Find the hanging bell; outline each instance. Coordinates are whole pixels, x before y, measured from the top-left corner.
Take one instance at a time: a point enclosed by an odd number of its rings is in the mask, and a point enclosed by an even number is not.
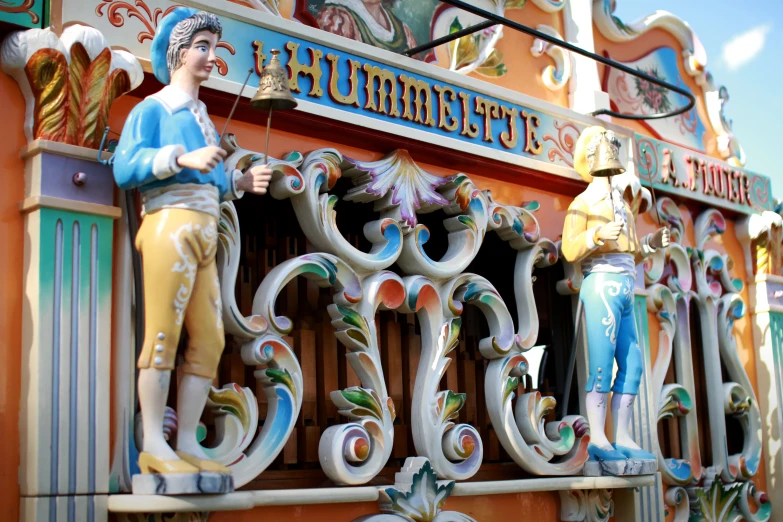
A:
[[[279,50],[271,50],[272,57],[269,64],[264,67],[260,76],[259,86],[257,92],[250,102],[251,106],[257,109],[268,110],[286,110],[296,108],[297,102],[290,92],[287,72],[278,59]]]
[[[601,132],[593,138],[593,142],[597,141],[597,144],[591,143],[588,147],[588,151],[594,148],[590,145],[595,145],[593,154],[588,156],[588,160],[590,167],[590,175],[594,177],[608,177],[621,174],[626,170],[619,159],[619,143],[613,135],[610,139],[607,132]]]

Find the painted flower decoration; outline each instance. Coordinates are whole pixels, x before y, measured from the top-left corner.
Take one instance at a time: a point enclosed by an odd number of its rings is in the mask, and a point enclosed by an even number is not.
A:
[[[636,89],[636,95],[640,97],[643,105],[655,113],[671,111],[671,103],[666,89],[642,78],[634,78]],[[658,72],[657,67],[654,66],[647,70],[640,68],[636,68],[640,72],[646,74],[660,80],[665,81],[665,77]]]

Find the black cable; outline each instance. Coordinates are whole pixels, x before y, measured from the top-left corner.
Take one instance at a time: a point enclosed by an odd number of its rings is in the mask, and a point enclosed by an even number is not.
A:
[[[640,120],[662,119],[675,116],[691,110],[695,105],[695,97],[688,91],[684,89],[610,59],[591,52],[496,14],[467,3],[461,0],[438,0],[445,3],[484,18],[493,25],[500,24],[515,30],[535,37],[565,49],[626,73],[682,95],[688,99],[688,103],[683,107],[668,112],[648,115],[638,115],[624,114],[606,109],[600,109],[591,113],[592,116],[607,115],[623,119]],[[413,48],[419,53],[456,38],[453,34]],[[409,55],[408,50],[404,54]]]
[[[498,24],[492,21],[486,21],[447,35],[427,43],[406,50],[403,54],[410,56],[423,52],[443,44],[488,28]]]

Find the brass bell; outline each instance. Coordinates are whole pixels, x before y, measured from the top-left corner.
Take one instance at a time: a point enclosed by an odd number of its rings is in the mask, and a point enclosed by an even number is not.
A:
[[[588,146],[588,161],[590,168],[590,175],[594,177],[608,177],[621,174],[626,170],[619,159],[619,142],[612,132],[611,138],[607,132],[601,132],[593,138]]]
[[[289,86],[288,75],[284,67],[280,63],[277,56],[281,53],[278,49],[271,50],[272,57],[269,64],[264,67],[260,76],[259,86],[257,92],[250,102],[251,106],[257,109],[268,110],[286,110],[296,108],[297,102],[290,92]]]

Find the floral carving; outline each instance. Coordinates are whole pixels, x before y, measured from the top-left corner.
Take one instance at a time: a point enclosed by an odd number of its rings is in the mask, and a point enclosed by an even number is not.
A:
[[[95,12],[98,17],[106,16],[109,22],[115,27],[122,27],[125,23],[125,16],[139,20],[145,27],[137,35],[138,42],[143,43],[154,38],[157,26],[160,20],[180,5],[178,4],[172,5],[166,9],[156,8],[152,11],[144,0],[135,0],[134,4],[121,0],[102,0],[96,7]],[[217,57],[216,64],[220,75],[225,76],[228,72],[228,66],[223,58]],[[237,54],[234,46],[227,42],[221,40],[216,47],[225,49],[232,55]],[[125,11],[124,16],[121,11]]]
[[[415,227],[417,223],[416,212],[425,207],[437,204],[446,206],[449,202],[435,189],[445,184],[448,180],[427,173],[416,164],[406,150],[398,150],[377,162],[365,162],[344,158],[348,162],[353,164],[355,168],[366,173],[366,175],[355,178],[354,182],[357,186],[349,191],[345,199],[349,201],[362,201],[368,195],[388,198],[389,206],[399,206],[400,220],[409,228]]]
[[[560,491],[561,507],[561,515],[560,520],[566,522],[606,522],[614,515],[614,503],[612,499],[612,489],[599,489],[597,490],[566,490]]]
[[[385,488],[380,490],[379,506],[384,515],[367,515],[354,520],[354,522],[477,522],[473,519],[461,513],[449,511],[440,511],[455,486],[453,481],[439,482],[430,463],[426,458],[418,457],[407,458],[401,472],[396,474],[394,487]]]

